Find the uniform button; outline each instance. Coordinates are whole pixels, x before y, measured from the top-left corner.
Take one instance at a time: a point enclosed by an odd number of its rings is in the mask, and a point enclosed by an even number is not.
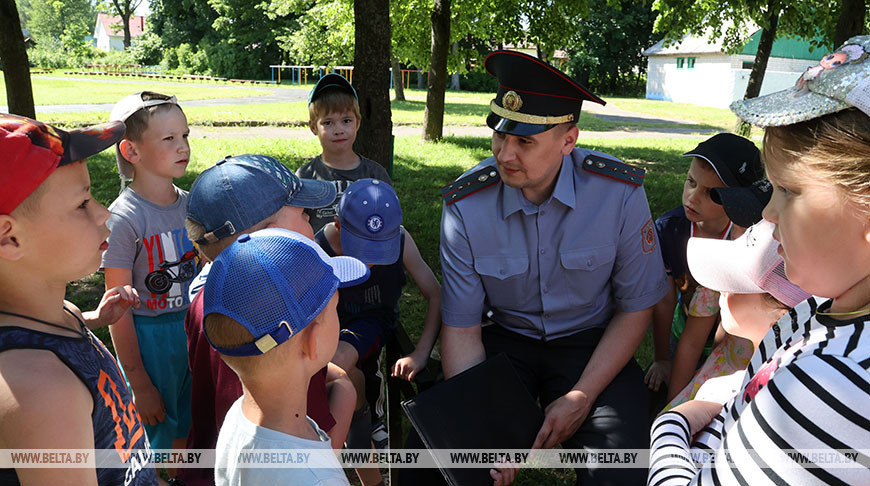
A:
[[[591,268],[593,264],[592,260],[590,259],[589,261],[588,259],[586,263],[588,268]]]
[[[499,269],[499,273],[500,275],[504,275],[506,274],[506,270],[502,268],[503,269]]]
[[[541,249],[540,252],[540,254],[545,254],[546,250],[545,249]]]

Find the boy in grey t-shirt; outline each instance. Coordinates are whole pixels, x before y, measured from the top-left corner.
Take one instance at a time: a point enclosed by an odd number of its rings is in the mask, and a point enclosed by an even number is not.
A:
[[[378,179],[393,185],[387,172],[380,164],[356,154],[352,149],[361,121],[361,117],[356,92],[347,80],[338,74],[328,74],[321,78],[312,90],[309,97],[309,127],[318,138],[322,148],[322,153],[298,169],[296,175],[302,178],[330,181],[336,186],[337,197],[332,205],[320,208],[306,209],[315,234],[326,224],[333,222],[342,195],[347,186],[358,179],[371,178]]]

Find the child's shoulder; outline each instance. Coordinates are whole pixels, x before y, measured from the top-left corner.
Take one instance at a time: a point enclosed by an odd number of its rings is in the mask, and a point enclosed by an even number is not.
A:
[[[678,206],[666,212],[657,218],[655,222],[657,230],[661,236],[662,233],[678,235],[683,233],[688,234],[691,228],[691,222],[686,218],[684,206]]]
[[[360,162],[360,167],[364,167],[370,174],[371,177],[389,182],[391,183],[391,180],[387,171],[384,166],[372,160],[361,155],[359,156]]]

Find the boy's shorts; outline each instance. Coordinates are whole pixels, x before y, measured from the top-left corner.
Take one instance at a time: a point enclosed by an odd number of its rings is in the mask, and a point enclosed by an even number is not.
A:
[[[376,356],[385,343],[391,338],[395,326],[389,321],[385,319],[373,318],[364,318],[353,321],[341,329],[339,340],[352,345],[358,353],[359,358],[357,365],[371,356]]]
[[[189,370],[187,340],[184,325],[186,310],[154,316],[133,316],[142,361],[149,378],[160,394],[165,408],[165,420],[154,426],[144,425],[152,449],[172,449],[172,440],[188,437],[191,424],[191,394],[192,376]]]

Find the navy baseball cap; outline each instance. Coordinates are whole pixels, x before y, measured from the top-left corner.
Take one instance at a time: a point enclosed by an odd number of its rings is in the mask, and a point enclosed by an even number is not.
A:
[[[487,56],[483,65],[489,74],[498,78],[499,87],[495,98],[490,103],[491,112],[487,118],[487,125],[495,131],[523,136],[532,135],[546,131],[561,123],[577,122],[583,101],[588,100],[602,105],[607,104],[588,89],[564,73],[535,57],[514,51],[495,51]]]
[[[763,178],[764,172],[761,160],[760,152],[752,141],[740,136],[730,133],[720,133],[702,142],[693,150],[682,155],[686,157],[698,157],[708,162],[713,168],[724,184],[729,187],[748,187],[754,182]]]
[[[188,217],[203,226],[207,233],[195,243],[203,244],[217,241],[245,230],[274,214],[285,205],[306,208],[316,208],[330,205],[336,197],[335,187],[330,182],[308,179],[301,179],[280,162],[270,156],[245,154],[225,158],[201,173],[191,187],[188,202]]]
[[[358,99],[356,91],[348,80],[339,74],[329,73],[322,77],[319,80],[309,94],[308,103],[310,104],[325,90],[331,88],[336,88],[347,92],[352,95],[355,99]]]
[[[397,195],[390,185],[380,180],[368,178],[355,181],[345,191],[338,207],[338,214],[340,225],[340,237],[342,252],[346,255],[360,259],[367,264],[378,265],[394,264],[398,259],[401,247],[401,234],[402,212]]]
[[[230,356],[253,356],[263,354],[286,341],[306,327],[325,307],[339,287],[354,285],[366,280],[370,274],[367,266],[358,260],[350,257],[330,257],[315,243],[303,235],[286,229],[270,228],[241,236],[215,259],[204,288],[203,316],[218,313],[231,318],[246,328],[254,336],[254,341],[240,346],[229,347],[217,346],[209,339],[210,343],[219,353]]]
[[[723,187],[711,189],[711,199],[716,203],[722,205],[728,218],[737,225],[747,228],[763,220],[762,214],[772,195],[772,184],[766,179],[762,179],[755,182],[748,187]]]

